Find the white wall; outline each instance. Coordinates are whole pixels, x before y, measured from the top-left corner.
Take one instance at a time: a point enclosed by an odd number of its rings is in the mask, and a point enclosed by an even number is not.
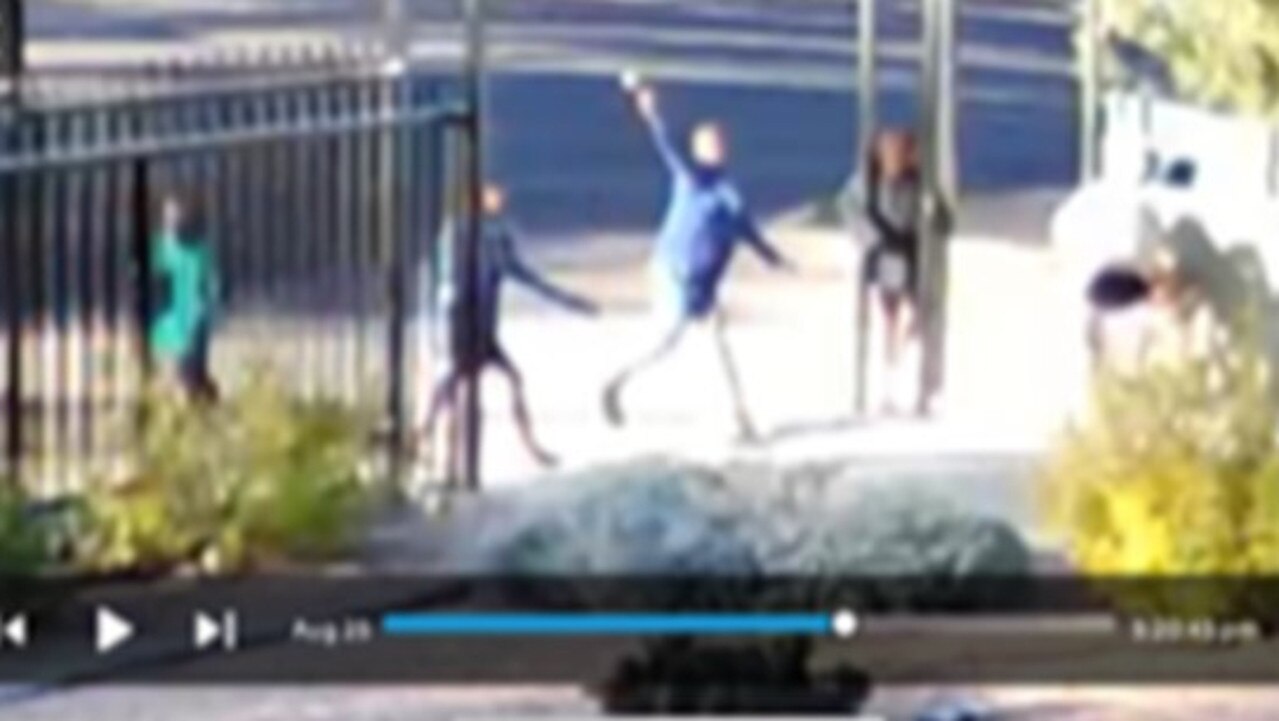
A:
[[[1131,94],[1111,93],[1105,100],[1102,146],[1103,174],[1108,179],[1134,182],[1140,179],[1146,150],[1153,149],[1163,158],[1182,157],[1193,159],[1197,167],[1196,188],[1206,193],[1228,192],[1241,195],[1268,194],[1272,151],[1272,128],[1263,121],[1229,115],[1161,99],[1147,100]]]

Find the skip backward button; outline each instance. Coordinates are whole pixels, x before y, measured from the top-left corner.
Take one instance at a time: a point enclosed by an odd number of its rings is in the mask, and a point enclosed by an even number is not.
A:
[[[30,633],[28,621],[26,615],[14,615],[0,618],[0,646],[5,646],[17,649],[23,649],[28,645]]]

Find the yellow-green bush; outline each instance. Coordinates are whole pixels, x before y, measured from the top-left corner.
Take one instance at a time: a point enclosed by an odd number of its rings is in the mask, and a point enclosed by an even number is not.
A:
[[[261,374],[240,391],[216,407],[198,407],[169,392],[157,390],[145,399],[143,429],[130,445],[133,450],[117,477],[100,479],[84,501],[85,521],[76,553],[81,566],[94,571],[165,571],[186,565],[210,572],[236,571],[250,567],[329,558],[348,548],[361,524],[368,489],[359,472],[366,448],[368,422],[359,414],[334,403],[295,400]]]
[[[1183,356],[1145,365],[1140,373],[1099,372],[1089,414],[1065,433],[1045,467],[1045,511],[1052,528],[1061,534],[1077,568],[1090,576],[1237,577],[1279,573],[1279,419],[1266,356],[1246,332],[1198,357]],[[1201,615],[1233,615],[1257,600],[1238,596],[1248,589],[1243,585],[1223,583],[1179,586],[1151,584],[1144,595],[1138,585],[1125,586],[1124,604],[1129,611],[1154,611]]]

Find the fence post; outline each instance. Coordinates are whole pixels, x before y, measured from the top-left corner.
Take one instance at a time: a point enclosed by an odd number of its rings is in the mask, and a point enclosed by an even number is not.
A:
[[[480,330],[479,299],[481,272],[481,243],[483,239],[481,197],[484,178],[483,139],[483,90],[485,67],[485,0],[466,0],[467,47],[466,88],[467,120],[465,127],[466,145],[465,192],[465,220],[460,225],[466,231],[456,235],[457,241],[463,244],[460,255],[461,291],[463,337],[470,341],[463,344],[460,367],[466,372],[462,384],[462,457],[461,480],[467,489],[478,490],[481,479],[482,391],[480,374],[469,356],[475,352],[476,333]]]
[[[404,244],[403,223],[397,222],[399,206],[397,202],[401,167],[397,160],[403,149],[411,145],[394,121],[400,106],[400,92],[406,72],[404,35],[399,28],[402,18],[402,7],[399,0],[386,0],[385,15],[387,50],[382,70],[382,117],[379,188],[382,244],[389,287],[389,321],[387,344],[387,360],[388,374],[386,409],[389,417],[388,470],[392,489],[399,489],[402,478],[406,423],[405,416],[406,331],[408,307],[406,296],[406,256]]]
[[[1080,55],[1080,114],[1080,182],[1090,182],[1098,176],[1101,163],[1099,153],[1099,114],[1101,77],[1099,35],[1102,22],[1101,0],[1083,0],[1080,36],[1081,40]]]
[[[0,0],[0,78],[9,86],[5,92],[17,92],[17,86],[24,69],[24,51],[25,35],[24,0]]]
[[[854,160],[856,183],[849,186],[852,193],[851,201],[855,206],[859,199],[867,196],[869,177],[868,171],[878,119],[878,97],[877,0],[859,0],[858,41],[857,67],[858,73],[857,103],[859,116],[857,148],[857,156]],[[867,413],[868,398],[870,295],[864,270],[865,256],[859,257],[854,281],[856,310],[854,361],[854,407],[856,415],[863,416]]]
[[[148,336],[150,323],[154,315],[152,291],[152,251],[149,232],[151,211],[149,167],[146,157],[139,156],[132,163],[132,172],[130,207],[133,235],[131,239],[131,275],[134,294],[136,321],[138,325],[138,333],[135,340],[141,373],[142,393],[147,393],[153,374],[153,360]],[[145,420],[142,414],[143,409],[139,407],[139,425]]]
[[[23,387],[22,338],[23,334],[22,289],[15,276],[9,276],[4,284],[5,327],[7,336],[5,394],[5,449],[7,482],[20,483],[23,449]],[[5,173],[0,178],[0,216],[5,220],[0,240],[4,245],[3,267],[15,275],[22,266],[21,243],[18,220],[19,204],[17,179],[12,173]],[[16,103],[0,105],[3,144],[1,158],[18,150],[17,113]]]
[[[6,155],[19,149],[18,128],[22,89],[25,32],[23,0],[0,0],[0,85],[0,113],[3,126],[0,143],[0,154]],[[5,305],[8,342],[5,405],[6,420],[5,439],[8,481],[19,484],[22,471],[24,391],[22,352],[23,318],[21,285],[12,277],[6,286]],[[0,181],[0,203],[3,207],[4,227],[4,266],[15,273],[23,266],[17,217],[19,209],[18,182],[17,175],[7,174]]]
[[[956,112],[955,79],[957,61],[957,14],[954,0],[924,0],[923,97],[920,108],[925,203],[921,237],[919,283],[922,329],[922,357],[917,412],[921,415],[928,415],[944,381],[948,284],[948,245],[958,201],[958,171],[956,153]]]

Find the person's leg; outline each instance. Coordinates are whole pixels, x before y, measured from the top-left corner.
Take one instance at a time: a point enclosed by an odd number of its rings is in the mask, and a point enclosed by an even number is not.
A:
[[[523,375],[504,352],[499,352],[493,360],[494,366],[508,379],[512,401],[512,413],[522,441],[527,451],[542,467],[549,468],[558,464],[558,458],[547,450],[539,443],[533,430],[531,416],[528,407]]]
[[[721,309],[717,309],[713,316],[713,334],[719,358],[729,386],[738,433],[743,440],[752,441],[757,439],[758,435],[745,401],[743,387],[737,365],[727,338],[727,314]]]
[[[899,330],[903,300],[900,294],[880,289],[877,300],[880,318],[879,323],[882,342],[883,361],[879,395],[881,413],[893,414],[897,412],[896,395],[896,388],[900,381],[900,363],[901,347]]]
[[[450,370],[436,385],[429,401],[427,411],[421,428],[418,434],[418,453],[429,457],[435,436],[435,429],[441,415],[452,416],[458,389],[463,376],[456,370]],[[450,441],[448,445],[451,449],[454,444]]]
[[[625,423],[625,415],[622,407],[621,396],[626,384],[639,374],[654,366],[672,352],[677,346],[687,327],[687,321],[680,317],[659,336],[657,343],[637,359],[623,368],[606,384],[603,394],[603,406],[605,415],[611,425],[619,426]]]
[[[898,387],[901,394],[907,396],[919,415],[928,416],[931,410],[935,388],[931,380],[926,382],[922,377],[923,365],[926,361],[923,355],[919,307],[914,298],[907,296],[902,301],[898,310],[895,331],[895,343],[897,350]],[[907,364],[907,359],[913,361]]]
[[[210,371],[210,342],[211,330],[207,322],[201,324],[196,333],[193,344],[184,362],[183,383],[189,397],[195,402],[202,405],[213,405],[219,400],[219,388]]]

